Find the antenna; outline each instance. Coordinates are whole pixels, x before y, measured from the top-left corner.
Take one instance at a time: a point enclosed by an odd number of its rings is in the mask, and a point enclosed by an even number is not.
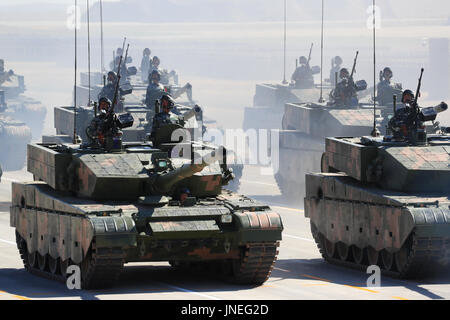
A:
[[[320,90],[320,97],[318,102],[321,103],[322,103],[326,100],[323,99],[323,50],[324,30],[324,0],[322,0],[322,13],[321,32],[321,66],[320,75],[321,79]]]
[[[77,13],[78,9],[77,0],[75,0],[75,37],[74,42],[75,46],[74,59],[74,69],[75,73],[74,78],[74,125],[73,140],[73,144],[76,144],[77,140],[76,137],[76,128],[77,108],[77,23],[78,17]]]
[[[103,26],[103,11],[102,0],[100,0],[100,17],[101,35],[101,73],[104,73],[105,71],[104,58],[104,45]]]
[[[87,24],[88,42],[87,46],[88,50],[88,85],[89,89],[88,100],[88,106],[90,106],[91,102],[91,60],[90,41],[90,17],[89,0],[86,0],[87,10]]]
[[[377,130],[376,125],[376,26],[375,5],[375,0],[373,0],[373,65],[374,63],[373,76],[374,89],[373,96],[373,128],[371,134],[374,138],[380,135],[380,132]]]
[[[286,79],[286,30],[287,12],[287,8],[286,1],[288,0],[284,0],[284,67],[283,84],[287,84],[288,83]]]

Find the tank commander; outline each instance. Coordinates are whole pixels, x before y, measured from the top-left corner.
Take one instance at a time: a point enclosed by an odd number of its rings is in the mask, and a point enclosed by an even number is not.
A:
[[[161,99],[163,95],[168,93],[166,88],[160,83],[161,79],[161,73],[156,69],[151,72],[149,79],[149,83],[146,94],[145,105],[149,108],[154,110],[155,104],[157,100]],[[175,99],[182,95],[183,93],[187,94],[189,100],[192,101],[192,85],[188,83],[185,86],[174,92],[169,93]]]
[[[332,105],[349,107],[353,106],[357,106],[359,102],[357,96],[357,88],[353,80],[350,76],[349,72],[346,68],[342,68],[339,74],[341,81],[337,84],[335,89],[330,92],[330,98],[332,101]]]
[[[313,88],[314,86],[314,82],[313,73],[310,67],[307,59],[304,55],[299,58],[299,64],[300,64],[294,72],[291,77],[291,82],[294,83],[295,87],[298,88]]]
[[[392,83],[391,81],[393,74],[392,70],[387,66],[380,74],[380,81],[377,86],[377,96],[376,100],[378,101],[379,105],[387,105],[393,103],[393,96],[402,94],[402,88],[401,84],[396,83]]]
[[[337,56],[332,59],[332,67],[330,71],[330,82],[332,86],[335,86],[337,82],[336,81],[336,74],[340,74],[339,73],[341,69],[341,66],[343,62],[342,58],[339,56]]]
[[[179,116],[172,112],[175,105],[173,98],[169,95],[165,94],[161,97],[160,102],[161,112],[157,113],[153,119],[152,131],[151,138],[155,134],[158,129],[168,124],[177,124],[184,127],[184,122]]]
[[[108,98],[104,97],[99,99],[98,104],[99,114],[92,120],[90,124],[86,129],[86,134],[90,141],[90,147],[105,148],[108,140],[120,139],[122,135],[122,132],[119,128],[118,123],[118,119],[111,107],[112,103]]]
[[[109,71],[107,77],[107,82],[100,92],[97,97],[100,102],[100,99],[106,97],[109,101],[113,101],[116,88],[117,84],[117,77],[115,72],[111,71]],[[121,88],[119,86],[118,93],[117,101],[114,109],[118,112],[122,112],[123,110],[123,101]]]
[[[141,72],[141,78],[144,83],[148,83],[149,74],[152,69],[153,65],[152,62],[152,58],[150,57],[151,53],[151,51],[149,48],[145,48],[143,52],[143,56],[141,62],[141,68],[140,66]]]

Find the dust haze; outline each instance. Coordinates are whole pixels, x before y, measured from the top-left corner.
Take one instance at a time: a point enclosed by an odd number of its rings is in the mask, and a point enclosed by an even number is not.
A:
[[[162,1],[124,0],[103,2],[106,65],[112,60],[113,50],[122,45],[123,36],[128,38],[133,65],[139,66],[143,49],[148,46],[161,60],[161,67],[178,71],[181,82],[190,82],[193,86],[194,97],[204,108],[208,117],[216,119],[226,128],[241,128],[244,107],[252,105],[256,82],[280,83],[283,78],[283,27],[284,1],[262,0],[233,1],[217,0]],[[74,76],[74,32],[66,26],[70,17],[69,8],[75,1],[7,0],[0,3],[0,58],[5,59],[6,68],[24,76],[28,95],[40,100],[47,106],[48,110],[44,134],[53,134],[53,106],[71,105]],[[381,25],[377,32],[377,72],[386,66],[390,66],[394,73],[394,81],[403,83],[403,88],[416,89],[420,68],[425,67],[421,105],[431,104],[449,98],[449,48],[433,48],[434,39],[448,39],[450,34],[450,3],[446,1],[378,1]],[[325,1],[324,78],[329,73],[331,57],[339,55],[343,58],[345,67],[351,68],[355,51],[360,51],[356,78],[365,80],[373,86],[372,32],[367,25],[371,18],[370,0],[348,1]],[[295,67],[295,59],[302,55],[308,55],[309,47],[313,42],[312,65],[320,65],[320,1],[306,0],[288,0],[286,74],[289,79]],[[100,44],[99,1],[90,1],[92,72],[101,69]],[[81,11],[81,27],[78,33],[78,71],[87,70],[86,1],[78,0]],[[442,124],[450,125],[449,112],[438,117]],[[320,76],[316,76],[316,82],[320,82]]]

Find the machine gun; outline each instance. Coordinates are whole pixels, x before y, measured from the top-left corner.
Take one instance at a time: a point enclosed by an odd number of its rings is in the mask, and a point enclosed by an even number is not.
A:
[[[357,51],[355,56],[353,65],[351,73],[349,79],[352,83],[353,81],[353,77],[356,70],[356,66],[357,60],[359,53],[359,51]]]
[[[310,63],[312,53],[313,45],[313,44],[312,42],[310,49],[308,58],[307,63],[308,68]]]

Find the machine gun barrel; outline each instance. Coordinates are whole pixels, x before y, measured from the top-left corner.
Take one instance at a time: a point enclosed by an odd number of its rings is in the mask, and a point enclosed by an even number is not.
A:
[[[170,191],[175,184],[184,179],[192,176],[196,173],[201,171],[207,166],[221,159],[224,155],[224,151],[223,146],[217,149],[202,157],[200,162],[198,163],[183,164],[181,167],[167,173],[160,175],[157,179],[155,183],[155,190],[160,193],[166,193]]]
[[[353,80],[353,77],[356,70],[356,66],[357,60],[359,53],[359,51],[357,51],[356,54],[353,65],[350,77],[351,80]]]
[[[200,106],[196,105],[192,108],[192,109],[186,112],[183,116],[183,120],[186,121],[187,121],[193,117],[196,117],[202,113],[202,110]]]
[[[308,67],[311,59],[311,58],[313,46],[313,44],[312,42],[310,49],[308,58],[307,63]]]
[[[414,103],[414,108],[418,109],[417,105],[419,94],[420,96],[420,92],[422,80],[424,69],[425,68],[421,68],[421,73],[418,81],[418,85],[415,96]]]

